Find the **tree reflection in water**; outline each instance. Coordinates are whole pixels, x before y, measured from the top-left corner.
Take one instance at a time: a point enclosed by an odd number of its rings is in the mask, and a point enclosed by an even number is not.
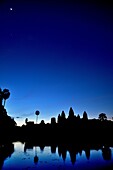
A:
[[[37,147],[35,145],[35,154],[34,159],[34,163],[37,164],[39,159],[37,155]]]

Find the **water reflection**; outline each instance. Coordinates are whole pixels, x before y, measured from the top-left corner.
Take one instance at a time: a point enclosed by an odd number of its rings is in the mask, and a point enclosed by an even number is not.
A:
[[[34,163],[37,164],[39,159],[37,155],[37,147],[35,145],[35,154],[34,159]]]
[[[36,168],[43,169],[50,169],[48,170],[55,169],[77,169],[82,170],[86,168],[87,170],[104,168],[113,167],[113,149],[112,147],[96,145],[96,146],[83,145],[85,146],[78,145],[60,144],[58,145],[54,144],[50,146],[38,145],[30,143],[29,142],[25,143],[15,142],[15,143],[2,146],[1,144],[0,149],[0,169],[8,169],[10,166],[10,169],[38,169]]]
[[[14,144],[10,143],[6,143],[8,144],[0,144],[0,168],[1,170],[4,163],[4,161],[7,157],[11,157],[11,156],[14,151]]]
[[[111,149],[107,146],[105,147],[103,147],[102,150],[102,155],[105,161],[106,160],[111,160]]]

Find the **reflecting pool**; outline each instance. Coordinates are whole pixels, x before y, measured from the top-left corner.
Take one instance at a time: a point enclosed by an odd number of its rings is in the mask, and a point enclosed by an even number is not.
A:
[[[70,147],[66,148],[67,147],[62,145],[58,146],[54,146],[56,145],[50,146],[38,146],[28,145],[25,143],[17,142],[12,143],[6,146],[0,146],[0,168],[4,170],[12,169],[19,170],[23,169],[28,170],[32,169],[45,170],[73,170],[91,170],[104,169],[104,168],[108,169],[109,167],[113,167],[113,148],[111,147],[104,147],[93,149],[92,147],[91,149],[87,147],[84,149],[74,147]]]

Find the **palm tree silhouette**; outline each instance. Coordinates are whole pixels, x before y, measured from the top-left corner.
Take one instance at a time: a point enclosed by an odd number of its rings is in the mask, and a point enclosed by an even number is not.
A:
[[[8,89],[4,89],[2,92],[3,97],[4,101],[4,105],[5,107],[6,99],[8,99],[10,95],[10,93]]]
[[[35,113],[36,117],[36,125],[38,120],[38,115],[41,113],[37,110]]]

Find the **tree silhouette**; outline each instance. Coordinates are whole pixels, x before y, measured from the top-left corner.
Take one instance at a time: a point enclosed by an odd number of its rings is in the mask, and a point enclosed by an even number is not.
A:
[[[4,98],[4,105],[5,107],[6,99],[8,99],[10,95],[10,93],[8,89],[4,89],[3,92],[1,88],[0,89],[0,105],[2,105],[2,101]]]
[[[37,110],[35,113],[36,117],[36,125],[38,120],[38,115],[41,113]]]
[[[98,119],[99,117],[100,122],[101,121],[107,120],[107,117],[105,113],[100,113]]]
[[[10,95],[10,93],[8,89],[4,89],[2,92],[2,94],[4,101],[4,105],[5,107],[6,99],[8,99]]]

